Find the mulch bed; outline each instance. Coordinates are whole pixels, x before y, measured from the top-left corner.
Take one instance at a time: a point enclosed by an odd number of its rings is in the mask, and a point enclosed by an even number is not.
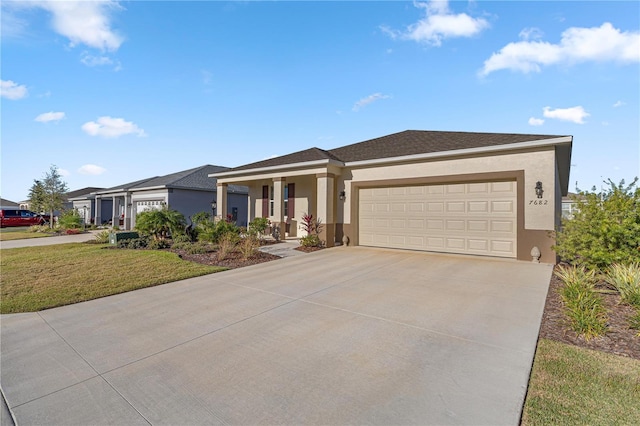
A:
[[[567,318],[564,313],[564,308],[559,291],[563,282],[553,274],[547,297],[540,332],[540,338],[545,338],[577,346],[624,356],[640,359],[640,337],[636,336],[637,331],[630,329],[628,320],[634,313],[634,309],[627,305],[620,303],[620,296],[616,293],[601,293],[608,314],[607,331],[605,335],[587,340],[583,337],[578,335],[567,326]]]
[[[308,247],[300,246],[295,248],[295,250],[301,251],[307,253],[313,252],[316,251],[321,250],[325,247]]]
[[[258,251],[246,259],[245,260],[240,252],[233,252],[228,254],[223,260],[219,260],[217,252],[213,252],[202,254],[189,254],[182,250],[171,250],[176,253],[184,260],[191,261],[207,265],[224,267],[232,269],[238,268],[275,260],[280,259],[280,257],[275,255]]]

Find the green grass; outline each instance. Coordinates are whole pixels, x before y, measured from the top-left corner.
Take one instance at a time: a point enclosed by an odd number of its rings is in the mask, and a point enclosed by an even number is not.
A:
[[[3,249],[0,253],[0,267],[2,272],[0,279],[0,313],[30,312],[79,302],[220,271],[225,269],[181,260],[176,254],[165,251],[109,249],[104,245],[71,243],[69,244],[11,249]]]
[[[541,338],[538,345],[522,419],[522,425],[636,425],[640,424],[640,360],[633,359],[577,347]]]
[[[8,241],[22,239],[38,238],[51,236],[53,234],[30,232],[24,231],[22,227],[20,231],[8,231],[5,229],[0,230],[0,241]]]

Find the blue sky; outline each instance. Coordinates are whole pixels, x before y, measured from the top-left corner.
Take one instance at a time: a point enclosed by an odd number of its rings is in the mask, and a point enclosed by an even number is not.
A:
[[[235,166],[312,147],[328,149],[410,129],[574,135],[570,190],[600,185],[601,179],[630,180],[640,174],[640,2],[477,1],[473,2],[304,2],[2,1],[1,196],[14,201],[24,200],[34,179],[41,178],[53,163],[59,168],[71,190],[89,186],[106,187],[208,164]]]

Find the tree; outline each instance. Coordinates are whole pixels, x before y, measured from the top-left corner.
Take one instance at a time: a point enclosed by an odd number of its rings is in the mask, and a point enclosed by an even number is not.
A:
[[[631,184],[626,186],[623,179],[617,186],[611,179],[605,182],[609,187],[597,194],[595,187],[589,192],[582,191],[574,198],[578,204],[578,210],[571,219],[563,221],[561,229],[557,231],[554,249],[563,260],[575,264],[581,264],[593,269],[602,269],[614,263],[640,262],[640,188],[636,187],[638,177]]]
[[[54,211],[63,208],[66,193],[68,192],[67,184],[62,180],[57,168],[55,165],[51,165],[49,172],[46,173],[42,181],[35,180],[33,185],[29,192],[29,201],[33,210],[40,211],[49,212],[51,218],[49,227],[53,227],[53,223]]]
[[[30,209],[36,212],[45,212],[44,189],[42,182],[38,180],[34,180],[34,185],[30,188],[28,197]]]

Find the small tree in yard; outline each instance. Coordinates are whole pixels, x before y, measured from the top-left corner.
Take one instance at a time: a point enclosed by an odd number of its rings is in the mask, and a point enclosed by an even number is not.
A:
[[[55,165],[51,165],[49,171],[45,175],[42,181],[34,180],[34,184],[29,191],[29,201],[32,209],[36,211],[43,211],[50,213],[50,227],[53,228],[53,223],[54,211],[62,209],[66,194],[68,190],[67,184],[62,180],[57,168]]]
[[[611,179],[605,182],[610,187],[597,194],[595,186],[590,192],[580,192],[576,199],[578,209],[573,218],[563,221],[562,228],[556,232],[556,244],[553,248],[562,259],[570,263],[583,265],[593,269],[603,269],[614,263],[623,263],[640,262],[640,189],[636,185],[639,178],[635,178],[631,184],[626,186],[623,179],[617,186]]]

